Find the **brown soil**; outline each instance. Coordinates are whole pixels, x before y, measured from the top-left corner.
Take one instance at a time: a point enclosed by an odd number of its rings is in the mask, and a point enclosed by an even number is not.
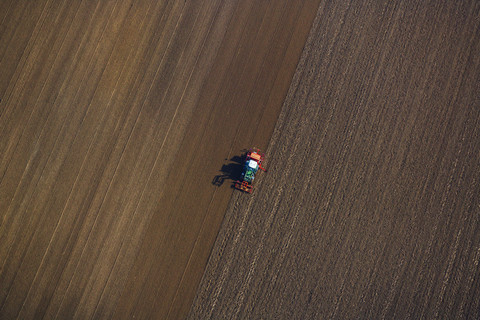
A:
[[[480,313],[480,54],[480,3],[476,1],[350,1],[324,1],[320,6],[314,25],[266,154],[269,172],[259,177],[253,195],[234,193],[190,314],[191,319],[401,319],[405,318],[480,319]]]
[[[320,1],[154,1],[150,0],[132,1],[14,1],[0,2],[0,257],[0,319],[173,318],[186,318],[233,190],[225,183],[219,188],[211,182],[228,160],[250,146],[265,148],[271,135]]]

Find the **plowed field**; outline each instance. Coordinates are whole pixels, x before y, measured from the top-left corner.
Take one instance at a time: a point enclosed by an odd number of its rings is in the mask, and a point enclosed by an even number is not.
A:
[[[233,190],[227,187],[219,188],[211,183],[226,161],[251,145],[265,147],[272,133],[320,1],[182,1],[5,0],[0,4],[0,319],[79,319],[186,318]]]
[[[190,315],[191,319],[410,319],[436,318],[445,319],[480,319],[480,3],[475,1],[322,1],[311,32],[266,154],[268,173],[259,176],[253,195],[234,193],[227,212]]]

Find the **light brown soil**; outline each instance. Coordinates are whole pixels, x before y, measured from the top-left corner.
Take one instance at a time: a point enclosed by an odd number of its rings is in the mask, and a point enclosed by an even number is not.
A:
[[[437,318],[446,319],[480,319],[480,53],[480,3],[476,1],[323,1],[320,6],[313,28],[266,154],[269,172],[258,177],[256,189],[252,195],[234,193],[191,312],[190,319],[405,319]]]
[[[233,190],[225,183],[220,189],[210,183],[228,159],[250,146],[266,147],[281,108],[320,1],[151,1],[10,0],[0,2],[0,232],[0,319],[173,318],[186,318]]]

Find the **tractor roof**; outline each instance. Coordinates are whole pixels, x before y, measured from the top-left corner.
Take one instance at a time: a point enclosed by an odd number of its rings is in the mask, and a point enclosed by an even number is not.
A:
[[[248,162],[248,166],[253,169],[257,169],[258,167],[258,163],[254,160],[249,160]]]

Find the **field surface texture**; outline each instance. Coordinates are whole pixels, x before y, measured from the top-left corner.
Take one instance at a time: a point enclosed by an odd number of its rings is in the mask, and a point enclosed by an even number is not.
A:
[[[253,195],[234,193],[190,314],[190,319],[465,319],[480,319],[480,1],[322,1],[266,153],[268,173],[259,177]]]
[[[220,0],[202,1],[112,0],[98,1],[76,0],[3,0],[0,6],[0,319],[178,319],[187,317],[233,191],[229,186],[232,175],[228,161],[252,145],[265,149],[272,134],[318,8],[320,1],[248,1]],[[226,183],[211,184],[215,177],[223,175]]]

